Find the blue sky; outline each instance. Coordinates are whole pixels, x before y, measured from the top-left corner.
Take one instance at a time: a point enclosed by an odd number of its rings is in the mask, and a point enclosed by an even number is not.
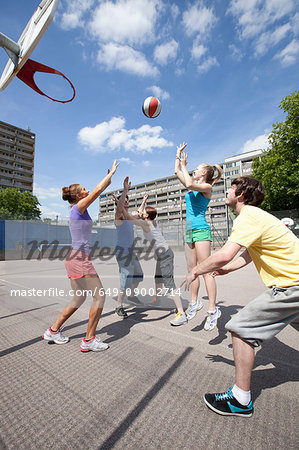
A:
[[[60,0],[53,22],[32,54],[32,59],[57,69],[71,79],[76,89],[76,99],[68,104],[55,103],[37,94],[16,78],[0,95],[0,119],[25,129],[29,126],[36,135],[35,182],[34,192],[40,201],[44,217],[67,217],[68,205],[60,199],[61,186],[78,183],[91,190],[103,177],[115,158],[121,162],[108,190],[120,188],[125,177],[129,175],[134,184],[172,174],[177,144],[184,141],[188,143],[190,170],[202,162],[215,163],[222,162],[225,157],[253,149],[265,147],[273,123],[285,119],[278,106],[283,97],[298,89],[299,29],[299,14],[297,0],[222,0],[206,1],[122,0]],[[31,0],[2,0],[0,8],[0,31],[17,41],[39,2]],[[62,78],[51,75],[38,75],[35,80],[41,88],[54,97],[67,98],[71,91]],[[146,118],[141,111],[143,100],[150,95],[158,96],[162,105],[162,113],[155,119]],[[0,67],[2,72],[7,60],[5,51],[0,48]],[[93,218],[97,219],[98,203],[89,208]]]

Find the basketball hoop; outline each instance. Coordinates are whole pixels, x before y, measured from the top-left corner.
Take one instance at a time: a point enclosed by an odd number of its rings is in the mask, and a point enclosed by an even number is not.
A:
[[[65,103],[70,102],[74,99],[75,95],[75,89],[73,85],[69,79],[63,74],[59,71],[30,59],[29,58],[25,64],[18,73],[17,77],[35,91],[40,94],[56,102]],[[73,91],[73,94],[71,98],[67,100],[61,100],[55,99],[51,97],[39,89],[34,80],[34,76],[36,72],[40,72],[54,74],[62,76],[70,85]]]
[[[50,67],[29,59],[31,54],[39,42],[49,26],[54,16],[59,0],[42,0],[25,28],[17,43],[0,32],[0,46],[7,52],[9,59],[0,78],[0,91],[5,89],[15,76],[16,76],[36,92],[56,102],[64,103],[71,102],[75,96],[75,88],[69,79],[59,71]],[[70,85],[73,91],[72,97],[67,100],[59,100],[53,98],[41,91],[35,83],[34,76],[36,72],[40,72],[54,74],[62,76]]]

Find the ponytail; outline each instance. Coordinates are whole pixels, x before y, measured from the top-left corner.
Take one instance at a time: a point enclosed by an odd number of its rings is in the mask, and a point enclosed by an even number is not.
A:
[[[77,195],[80,191],[80,184],[73,184],[68,187],[63,187],[62,190],[62,198],[64,201],[68,201],[70,204],[74,204],[77,203]]]
[[[203,166],[206,171],[206,177],[205,181],[213,186],[221,177],[222,173],[222,168],[217,164],[216,164],[212,166],[208,164],[203,164]]]
[[[216,164],[212,166],[214,170],[213,178],[212,181],[212,185],[213,185],[221,178],[222,172],[223,172],[221,167],[219,166],[221,165]]]

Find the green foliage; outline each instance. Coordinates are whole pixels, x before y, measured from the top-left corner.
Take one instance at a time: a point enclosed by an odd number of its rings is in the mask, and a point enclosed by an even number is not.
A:
[[[33,195],[28,191],[21,193],[19,189],[12,188],[0,189],[0,218],[8,220],[32,220],[39,219],[41,215],[41,212],[38,206],[41,205],[40,204],[36,196]]]
[[[269,147],[264,155],[260,159],[256,158],[253,163],[253,172],[252,176],[260,180],[266,188],[266,197],[262,207],[269,211],[274,211],[290,209],[297,209],[299,205],[298,186],[299,188],[299,92],[295,91],[291,95],[287,96],[281,101],[280,108],[288,114],[284,122],[274,124],[272,132],[269,137]]]

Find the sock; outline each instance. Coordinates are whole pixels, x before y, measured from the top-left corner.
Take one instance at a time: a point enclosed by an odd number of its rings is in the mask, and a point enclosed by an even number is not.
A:
[[[213,315],[211,314],[215,314],[216,310],[212,311],[208,310],[207,313]]]
[[[55,331],[51,328],[53,327],[50,327],[51,332],[55,334],[56,333],[60,330]]]
[[[234,385],[232,389],[232,392],[234,396],[241,405],[246,406],[248,405],[251,399],[251,391],[245,391],[241,389],[235,384]]]

